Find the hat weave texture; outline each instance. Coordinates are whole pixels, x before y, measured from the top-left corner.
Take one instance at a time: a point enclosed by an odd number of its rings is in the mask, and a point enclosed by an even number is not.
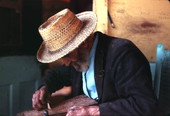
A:
[[[49,63],[54,61],[57,60],[75,49],[91,34],[94,30],[96,26],[97,20],[96,14],[95,13],[91,11],[87,11],[80,13],[76,15],[68,9],[65,9],[61,11],[52,16],[45,22],[39,27],[39,32],[43,40],[43,42],[40,47],[37,53],[37,60],[43,63]]]

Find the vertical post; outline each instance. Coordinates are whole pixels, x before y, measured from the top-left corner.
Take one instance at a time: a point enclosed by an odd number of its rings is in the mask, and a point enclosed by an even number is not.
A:
[[[96,31],[100,31],[106,34],[108,33],[108,0],[93,0],[93,10],[97,15],[98,19],[97,28],[96,26]]]

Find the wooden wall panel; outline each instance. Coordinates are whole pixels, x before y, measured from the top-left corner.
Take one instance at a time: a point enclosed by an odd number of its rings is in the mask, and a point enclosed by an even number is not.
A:
[[[165,49],[170,49],[170,2],[167,0],[126,0],[128,1],[122,0],[108,0],[108,9],[116,28],[112,28],[108,20],[108,29],[107,33],[110,35],[123,38],[126,38],[134,42],[140,49],[145,55],[149,61],[155,61],[156,52],[156,48],[158,43],[161,43],[165,45]],[[100,6],[95,6],[97,10],[98,8],[103,14],[103,11]],[[97,12],[98,16],[102,13]],[[98,20],[101,20],[100,16]],[[97,2],[99,1],[95,0],[93,0]]]

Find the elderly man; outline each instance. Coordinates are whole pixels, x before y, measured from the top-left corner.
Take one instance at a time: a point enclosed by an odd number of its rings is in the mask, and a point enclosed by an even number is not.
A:
[[[48,96],[53,92],[65,86],[72,86],[72,96],[77,96],[83,94],[87,95],[90,98],[97,101],[98,104],[94,106],[82,107],[84,106],[74,106],[68,109],[67,116],[86,116],[92,115],[97,116],[101,115],[105,116],[109,115],[116,116],[149,116],[154,115],[157,103],[157,100],[152,87],[151,74],[149,64],[147,60],[140,50],[130,41],[126,39],[118,38],[109,36],[104,34],[100,32],[93,32],[95,28],[97,22],[97,18],[94,12],[88,11],[77,14],[76,15],[68,9],[65,9],[51,17],[39,27],[39,31],[44,41],[43,42],[38,51],[37,56],[38,61],[45,63],[49,63],[61,59],[66,66],[73,66],[74,68],[69,67],[68,76],[61,79],[59,76],[46,78],[44,85],[33,95],[33,109],[39,109],[43,108],[43,104],[47,102],[46,96]],[[52,115],[51,110],[47,110],[44,114]],[[54,72],[50,74],[54,74]]]

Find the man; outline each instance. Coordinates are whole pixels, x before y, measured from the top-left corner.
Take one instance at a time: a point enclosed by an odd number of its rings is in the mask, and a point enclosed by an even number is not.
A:
[[[79,106],[74,106],[68,109],[67,116],[87,115],[104,116],[110,115],[117,116],[150,116],[154,115],[155,109],[157,104],[157,100],[152,88],[151,75],[149,64],[147,60],[140,50],[129,40],[113,37],[108,36],[99,32],[92,33],[95,28],[97,21],[96,15],[92,12],[88,11],[75,15],[68,9],[64,9],[58,13],[48,19],[45,23],[40,26],[39,31],[44,41],[38,51],[37,56],[38,60],[43,63],[47,63],[62,59],[64,64],[69,67],[68,76],[64,76],[64,78],[60,78],[60,76],[50,78],[46,78],[45,83],[33,96],[33,109],[41,109],[46,101],[45,97],[50,95],[53,92],[65,86],[72,86],[72,96],[84,94],[98,102],[98,105],[85,107]],[[46,111],[49,115],[52,114],[50,110],[48,112]],[[55,71],[52,73],[53,75]],[[73,66],[74,68],[70,67]]]

